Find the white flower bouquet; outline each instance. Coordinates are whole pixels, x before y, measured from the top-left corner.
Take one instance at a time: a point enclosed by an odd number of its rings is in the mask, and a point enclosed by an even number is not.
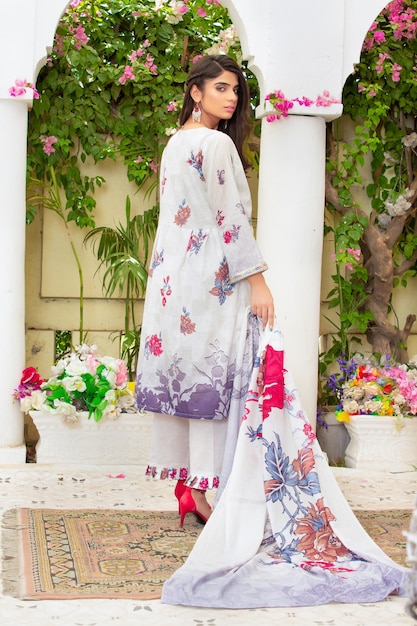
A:
[[[132,384],[128,382],[127,366],[123,360],[107,356],[103,357],[96,354],[97,347],[84,344],[75,347],[74,351],[51,367],[52,377],[44,381],[34,367],[25,368],[19,385],[12,395],[20,402],[20,407],[23,412],[34,410],[44,411],[61,416],[68,422],[77,421],[80,412],[87,411],[89,418],[99,421],[103,418],[117,419],[122,412],[132,412],[136,410]]]

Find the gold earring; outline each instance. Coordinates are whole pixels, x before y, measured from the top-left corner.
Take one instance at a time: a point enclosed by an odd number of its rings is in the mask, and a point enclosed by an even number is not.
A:
[[[198,102],[195,102],[194,105],[192,113],[192,120],[197,123],[200,123],[201,121],[201,115],[202,115],[200,107]]]

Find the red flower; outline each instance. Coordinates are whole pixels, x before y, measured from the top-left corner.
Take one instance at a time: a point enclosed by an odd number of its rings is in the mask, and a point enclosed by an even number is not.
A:
[[[40,376],[36,368],[32,367],[28,367],[23,370],[21,379],[19,384],[26,385],[41,385],[44,381]]]

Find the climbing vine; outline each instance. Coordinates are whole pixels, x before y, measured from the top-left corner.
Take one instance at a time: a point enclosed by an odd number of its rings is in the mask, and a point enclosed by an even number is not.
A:
[[[128,179],[141,187],[145,182],[154,180],[163,146],[175,129],[184,90],[184,82],[191,63],[203,53],[227,53],[240,61],[240,44],[227,11],[215,0],[74,0],[59,22],[51,55],[38,77],[36,87],[39,98],[35,99],[29,119],[28,178],[43,180],[52,165],[55,169],[58,183],[65,191],[68,217],[82,227],[94,227],[94,192],[98,179],[84,175],[80,166],[89,158],[97,163],[106,159],[124,159]],[[255,102],[258,91],[253,77],[247,71]],[[28,215],[29,222],[34,214],[32,210]]]

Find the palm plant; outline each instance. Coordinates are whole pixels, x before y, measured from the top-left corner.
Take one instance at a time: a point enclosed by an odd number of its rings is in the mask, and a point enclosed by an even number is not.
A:
[[[93,244],[93,249],[100,263],[97,272],[102,268],[106,268],[103,277],[103,290],[105,295],[110,297],[117,293],[119,298],[124,298],[124,329],[121,341],[121,357],[126,360],[130,381],[134,378],[139,348],[141,326],[136,324],[135,311],[135,301],[144,296],[148,274],[146,268],[151,243],[156,231],[159,210],[157,206],[145,211],[143,215],[136,215],[131,218],[131,199],[127,195],[125,209],[126,221],[124,225],[120,223],[114,228],[106,226],[95,228],[88,233],[84,239],[84,243],[91,240]]]

